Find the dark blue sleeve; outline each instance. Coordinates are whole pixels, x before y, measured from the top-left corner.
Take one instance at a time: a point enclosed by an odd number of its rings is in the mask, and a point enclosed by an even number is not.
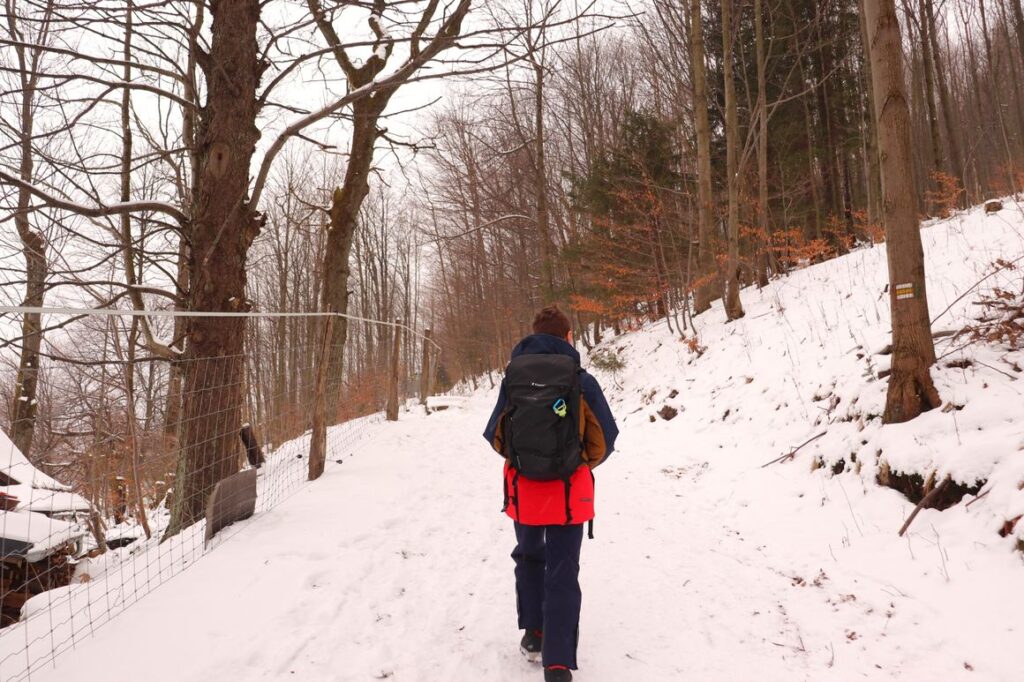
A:
[[[506,405],[505,390],[505,383],[503,378],[501,385],[497,401],[483,434],[484,437],[492,447],[498,426],[499,419]]]
[[[619,432],[610,408],[603,392],[597,380],[588,373],[584,372],[581,379],[581,386],[585,400],[596,417],[603,433],[606,446],[605,460],[611,455]]]

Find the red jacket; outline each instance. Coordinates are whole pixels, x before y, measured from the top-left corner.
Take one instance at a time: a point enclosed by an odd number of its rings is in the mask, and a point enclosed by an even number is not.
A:
[[[580,524],[591,520],[595,517],[594,496],[594,477],[589,465],[582,464],[570,478],[568,488],[563,480],[543,481],[532,480],[522,476],[506,461],[504,469],[505,500],[504,511],[511,518],[525,525],[549,525]]]

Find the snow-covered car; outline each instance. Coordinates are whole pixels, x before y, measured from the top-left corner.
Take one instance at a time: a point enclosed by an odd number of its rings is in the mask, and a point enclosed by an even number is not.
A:
[[[28,511],[2,512],[0,519],[0,558],[7,560],[11,558],[22,558],[29,563],[36,563],[73,543],[75,555],[87,531],[80,525],[54,519],[40,513]]]
[[[77,552],[87,531],[83,522],[90,512],[92,506],[85,498],[73,492],[70,487],[45,474],[32,465],[6,434],[0,431],[0,524],[0,558],[22,557],[32,564],[73,542]]]
[[[0,431],[0,627],[9,625],[19,620],[22,606],[32,596],[47,590],[67,585],[73,574],[76,558],[84,552],[88,531],[85,522],[92,510],[88,501],[63,484],[35,468],[6,434]]]

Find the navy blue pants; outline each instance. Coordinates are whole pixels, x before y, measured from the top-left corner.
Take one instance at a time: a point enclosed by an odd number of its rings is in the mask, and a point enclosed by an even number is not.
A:
[[[544,666],[563,665],[573,670],[577,668],[578,627],[581,605],[581,592],[578,580],[580,552],[583,536],[583,525],[529,526],[515,523],[517,545],[512,554],[515,564],[518,623],[522,630],[543,630],[543,645],[542,658]]]

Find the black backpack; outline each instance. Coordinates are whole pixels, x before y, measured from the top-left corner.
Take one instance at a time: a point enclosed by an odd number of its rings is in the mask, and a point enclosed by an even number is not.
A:
[[[514,468],[527,478],[537,480],[567,479],[582,463],[582,444],[580,438],[581,392],[579,376],[582,370],[573,358],[558,354],[525,354],[512,359],[506,370],[505,385],[507,408],[503,419],[504,453]]]

